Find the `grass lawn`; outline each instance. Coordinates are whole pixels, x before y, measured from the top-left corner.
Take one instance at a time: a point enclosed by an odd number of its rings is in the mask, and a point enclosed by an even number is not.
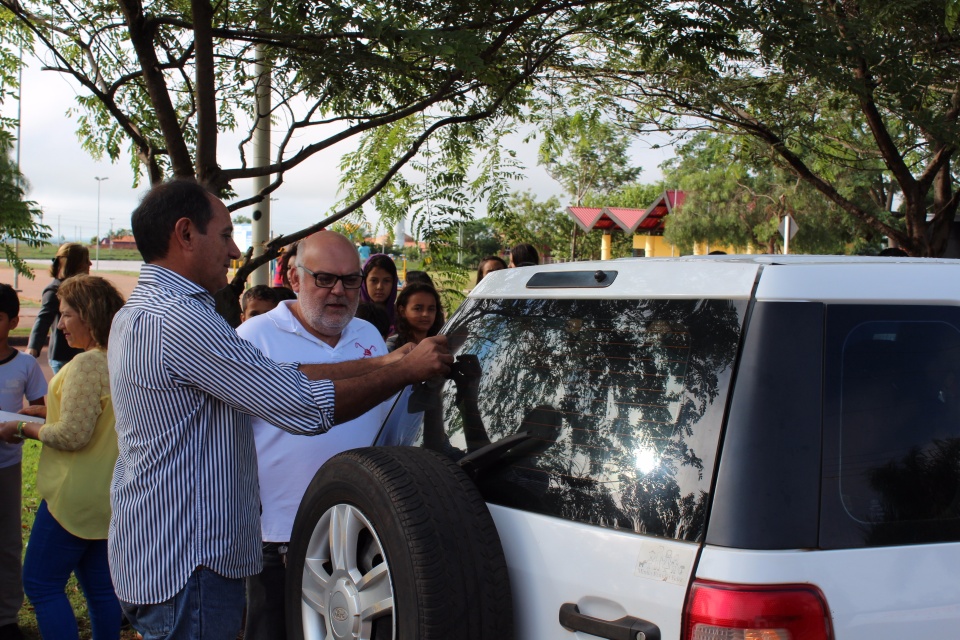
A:
[[[36,472],[41,446],[39,442],[30,439],[23,445],[22,523],[25,549],[36,512],[41,500],[36,491]],[[85,600],[73,576],[67,586],[67,593],[77,618],[80,631],[80,638],[85,640],[91,638],[89,619]],[[19,615],[19,624],[25,638],[39,640],[40,636],[37,626],[33,608],[26,599]],[[132,631],[121,632],[121,640],[135,640],[136,634]]]
[[[24,259],[52,259],[55,255],[59,245],[55,244],[46,244],[38,248],[34,248],[24,244],[21,244],[18,249],[19,256]],[[141,261],[142,257],[138,251],[134,249],[110,249],[106,247],[101,247],[99,254],[100,260],[130,260]],[[89,246],[91,261],[95,257],[96,246]]]

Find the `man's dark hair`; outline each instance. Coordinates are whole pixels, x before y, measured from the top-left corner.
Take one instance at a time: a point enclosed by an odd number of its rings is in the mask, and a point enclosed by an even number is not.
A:
[[[523,243],[515,246],[511,249],[511,261],[515,267],[538,265],[540,261],[539,255],[536,249],[532,245]]]
[[[139,250],[145,263],[149,263],[165,257],[168,253],[170,237],[178,220],[183,217],[191,220],[201,233],[206,234],[208,224],[214,215],[209,196],[210,192],[193,179],[174,179],[155,186],[145,195],[131,217],[132,230]]]
[[[266,285],[255,285],[244,292],[241,299],[241,305],[244,312],[250,300],[260,300],[276,304],[278,301],[277,295],[272,288]]]
[[[8,319],[16,318],[19,314],[20,304],[17,292],[9,284],[0,284],[0,313],[6,313]]]

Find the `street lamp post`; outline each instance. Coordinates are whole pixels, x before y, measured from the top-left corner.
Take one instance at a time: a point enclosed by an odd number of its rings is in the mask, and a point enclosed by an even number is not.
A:
[[[100,199],[101,187],[102,181],[108,180],[108,177],[94,177],[98,182],[97,217],[96,240],[96,270],[99,271],[99,266],[100,230]]]

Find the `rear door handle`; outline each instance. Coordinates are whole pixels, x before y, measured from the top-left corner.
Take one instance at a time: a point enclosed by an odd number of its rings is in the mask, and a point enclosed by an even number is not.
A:
[[[658,626],[648,621],[630,616],[626,616],[616,620],[605,620],[588,616],[580,613],[578,606],[573,603],[565,603],[560,607],[559,616],[559,622],[566,630],[577,631],[612,640],[661,640],[661,634]]]

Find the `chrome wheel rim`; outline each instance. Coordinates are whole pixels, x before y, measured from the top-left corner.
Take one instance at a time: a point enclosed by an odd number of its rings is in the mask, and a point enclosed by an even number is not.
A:
[[[308,545],[303,570],[301,605],[304,640],[385,640],[395,638],[395,600],[386,554],[374,528],[362,512],[352,505],[338,504],[327,510],[317,522]]]

